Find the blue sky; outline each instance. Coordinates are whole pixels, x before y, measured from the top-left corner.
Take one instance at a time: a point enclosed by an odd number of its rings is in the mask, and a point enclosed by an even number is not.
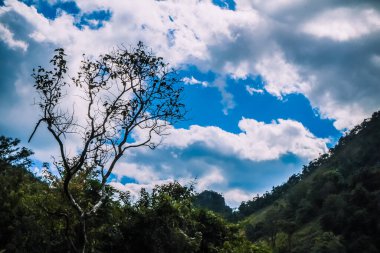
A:
[[[36,98],[31,77],[32,69],[39,65],[46,66],[56,47],[63,47],[67,51],[72,72],[77,68],[83,52],[94,57],[119,45],[134,45],[141,40],[158,55],[177,68],[184,84],[184,102],[188,108],[187,120],[172,127],[171,133],[156,150],[137,149],[128,153],[115,171],[111,184],[120,189],[137,193],[141,187],[151,188],[155,185],[173,180],[188,183],[196,179],[198,191],[212,189],[223,193],[228,203],[234,206],[285,181],[291,175],[300,171],[303,165],[331,147],[344,132],[380,108],[380,86],[378,81],[380,73],[380,10],[377,1],[322,1],[290,0],[286,1],[266,0],[137,1],[68,1],[64,0],[38,1],[23,1],[7,0],[0,4],[0,116],[0,134],[18,138],[35,151],[35,161],[49,161],[56,151],[56,145],[46,131],[39,130],[34,141],[28,145],[26,141],[38,118],[38,110],[33,104]],[[79,149],[74,139],[67,140],[68,149]]]

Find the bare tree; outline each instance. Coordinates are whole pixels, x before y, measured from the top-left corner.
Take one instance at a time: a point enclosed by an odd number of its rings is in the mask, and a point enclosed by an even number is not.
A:
[[[29,140],[30,141],[41,123],[45,123],[48,130],[58,144],[60,153],[59,161],[56,165],[60,173],[63,191],[72,206],[79,213],[82,232],[82,242],[77,251],[86,252],[87,240],[86,219],[97,212],[106,197],[106,188],[107,182],[116,164],[122,157],[128,149],[144,146],[155,148],[166,133],[167,127],[184,118],[185,112],[184,106],[181,102],[183,88],[179,86],[180,80],[173,69],[166,64],[161,57],[157,57],[140,42],[135,48],[120,47],[107,54],[101,55],[96,59],[90,59],[84,55],[79,71],[76,77],[69,78],[67,73],[68,69],[65,58],[64,49],[55,49],[56,53],[50,62],[53,66],[53,70],[46,70],[40,66],[34,71],[35,87],[39,95],[38,105],[41,111],[41,116]],[[84,205],[75,197],[70,186],[74,178],[82,173],[95,175],[99,179],[98,196],[97,200],[92,203]],[[63,106],[67,101],[67,95],[76,90],[80,95],[80,99],[86,106],[80,110],[68,109]],[[69,154],[66,144],[67,135],[79,136],[81,140],[81,147],[77,153]],[[137,139],[133,134],[137,131],[142,132]]]

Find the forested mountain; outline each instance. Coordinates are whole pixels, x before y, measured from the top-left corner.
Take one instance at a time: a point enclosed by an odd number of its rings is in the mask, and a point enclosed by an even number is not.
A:
[[[304,167],[302,173],[293,176],[283,185],[274,187],[272,191],[241,204],[239,208],[240,216],[244,218],[245,234],[253,242],[265,241],[276,252],[380,252],[380,199],[380,112],[375,112],[372,117],[353,129],[339,140],[338,144],[327,153],[313,161],[309,165]]]
[[[214,212],[221,215],[226,219],[228,220],[232,219],[232,214],[233,216],[232,209],[227,205],[226,205],[224,197],[221,194],[211,190],[205,190],[195,196],[194,201],[195,206],[199,208],[203,208]]]
[[[151,194],[142,189],[139,199],[133,203],[128,194],[108,187],[106,200],[99,213],[88,221],[89,252],[211,252],[239,253],[262,252],[330,252],[380,252],[380,163],[380,112],[376,112],[372,117],[356,127],[339,140],[338,144],[328,152],[303,168],[302,173],[291,176],[285,184],[273,188],[272,191],[241,204],[237,211],[233,212],[225,203],[222,195],[212,191],[206,191],[199,194],[195,193],[192,186],[182,186],[176,182],[156,187]],[[29,158],[32,152],[18,146],[18,140],[0,136],[0,252],[64,252],[77,252],[76,245],[80,244],[78,214],[69,204],[52,174],[46,173],[45,177],[39,178],[30,172],[32,163]],[[84,184],[73,182],[72,186],[80,200],[84,203],[89,199],[98,197],[93,190],[99,182],[93,178]]]

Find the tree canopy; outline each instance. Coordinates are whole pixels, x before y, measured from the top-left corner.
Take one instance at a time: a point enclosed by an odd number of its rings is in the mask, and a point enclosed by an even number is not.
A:
[[[164,253],[168,252],[195,253],[237,253],[254,252],[269,253],[266,247],[252,244],[239,233],[239,227],[226,221],[219,215],[210,211],[197,208],[194,204],[194,198],[196,194],[192,186],[183,186],[176,182],[154,187],[152,193],[142,189],[136,202],[131,201],[128,193],[120,192],[112,188],[108,189],[110,197],[99,208],[98,212],[88,218],[88,244],[87,251],[94,252],[141,252]],[[59,188],[54,187],[49,178],[38,178],[27,170],[28,166],[17,163],[28,157],[20,156],[12,163],[8,160],[0,159],[0,215],[0,252],[4,250],[11,252],[73,252],[80,239],[76,236],[81,227],[77,213]],[[1,137],[0,142],[2,146],[3,158],[15,154],[14,150],[23,150],[14,144],[19,142],[9,138]],[[82,181],[74,182],[73,193],[81,200],[90,199],[94,197],[91,189],[83,189]],[[8,154],[3,150],[9,150]]]
[[[29,140],[31,140],[35,132],[41,123],[45,124],[49,133],[53,136],[59,148],[60,153],[54,165],[59,172],[60,177],[55,179],[55,186],[60,187],[73,208],[78,212],[82,226],[81,234],[82,240],[81,246],[77,246],[84,253],[87,242],[87,234],[86,221],[88,217],[96,213],[107,197],[107,183],[110,176],[117,163],[123,156],[128,149],[147,146],[153,149],[159,144],[168,127],[178,121],[183,119],[185,115],[185,106],[181,102],[183,89],[180,85],[180,81],[175,72],[161,57],[157,57],[140,42],[135,48],[120,47],[95,59],[84,56],[80,66],[80,70],[75,77],[70,77],[64,49],[55,49],[56,53],[51,60],[52,69],[48,70],[40,66],[34,70],[35,87],[39,95],[38,105],[41,112],[40,118]],[[93,197],[85,200],[72,192],[75,185],[89,180],[95,183],[87,185],[94,193]],[[69,153],[67,140],[69,136],[79,140],[77,152]],[[80,107],[74,106],[75,101],[70,104],[70,97],[73,93],[78,94]]]

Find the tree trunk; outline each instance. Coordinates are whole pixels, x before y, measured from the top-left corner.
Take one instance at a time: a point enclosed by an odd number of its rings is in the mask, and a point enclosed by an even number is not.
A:
[[[270,239],[271,243],[272,250],[273,249],[275,249],[276,245],[276,232],[272,232],[271,235]]]
[[[82,244],[80,248],[82,253],[85,253],[86,251],[86,247],[88,242],[87,239],[86,221],[86,214],[84,213],[82,213],[80,217],[81,233],[81,241],[80,239],[81,244]]]
[[[291,253],[292,251],[292,234],[288,234],[288,252]]]

